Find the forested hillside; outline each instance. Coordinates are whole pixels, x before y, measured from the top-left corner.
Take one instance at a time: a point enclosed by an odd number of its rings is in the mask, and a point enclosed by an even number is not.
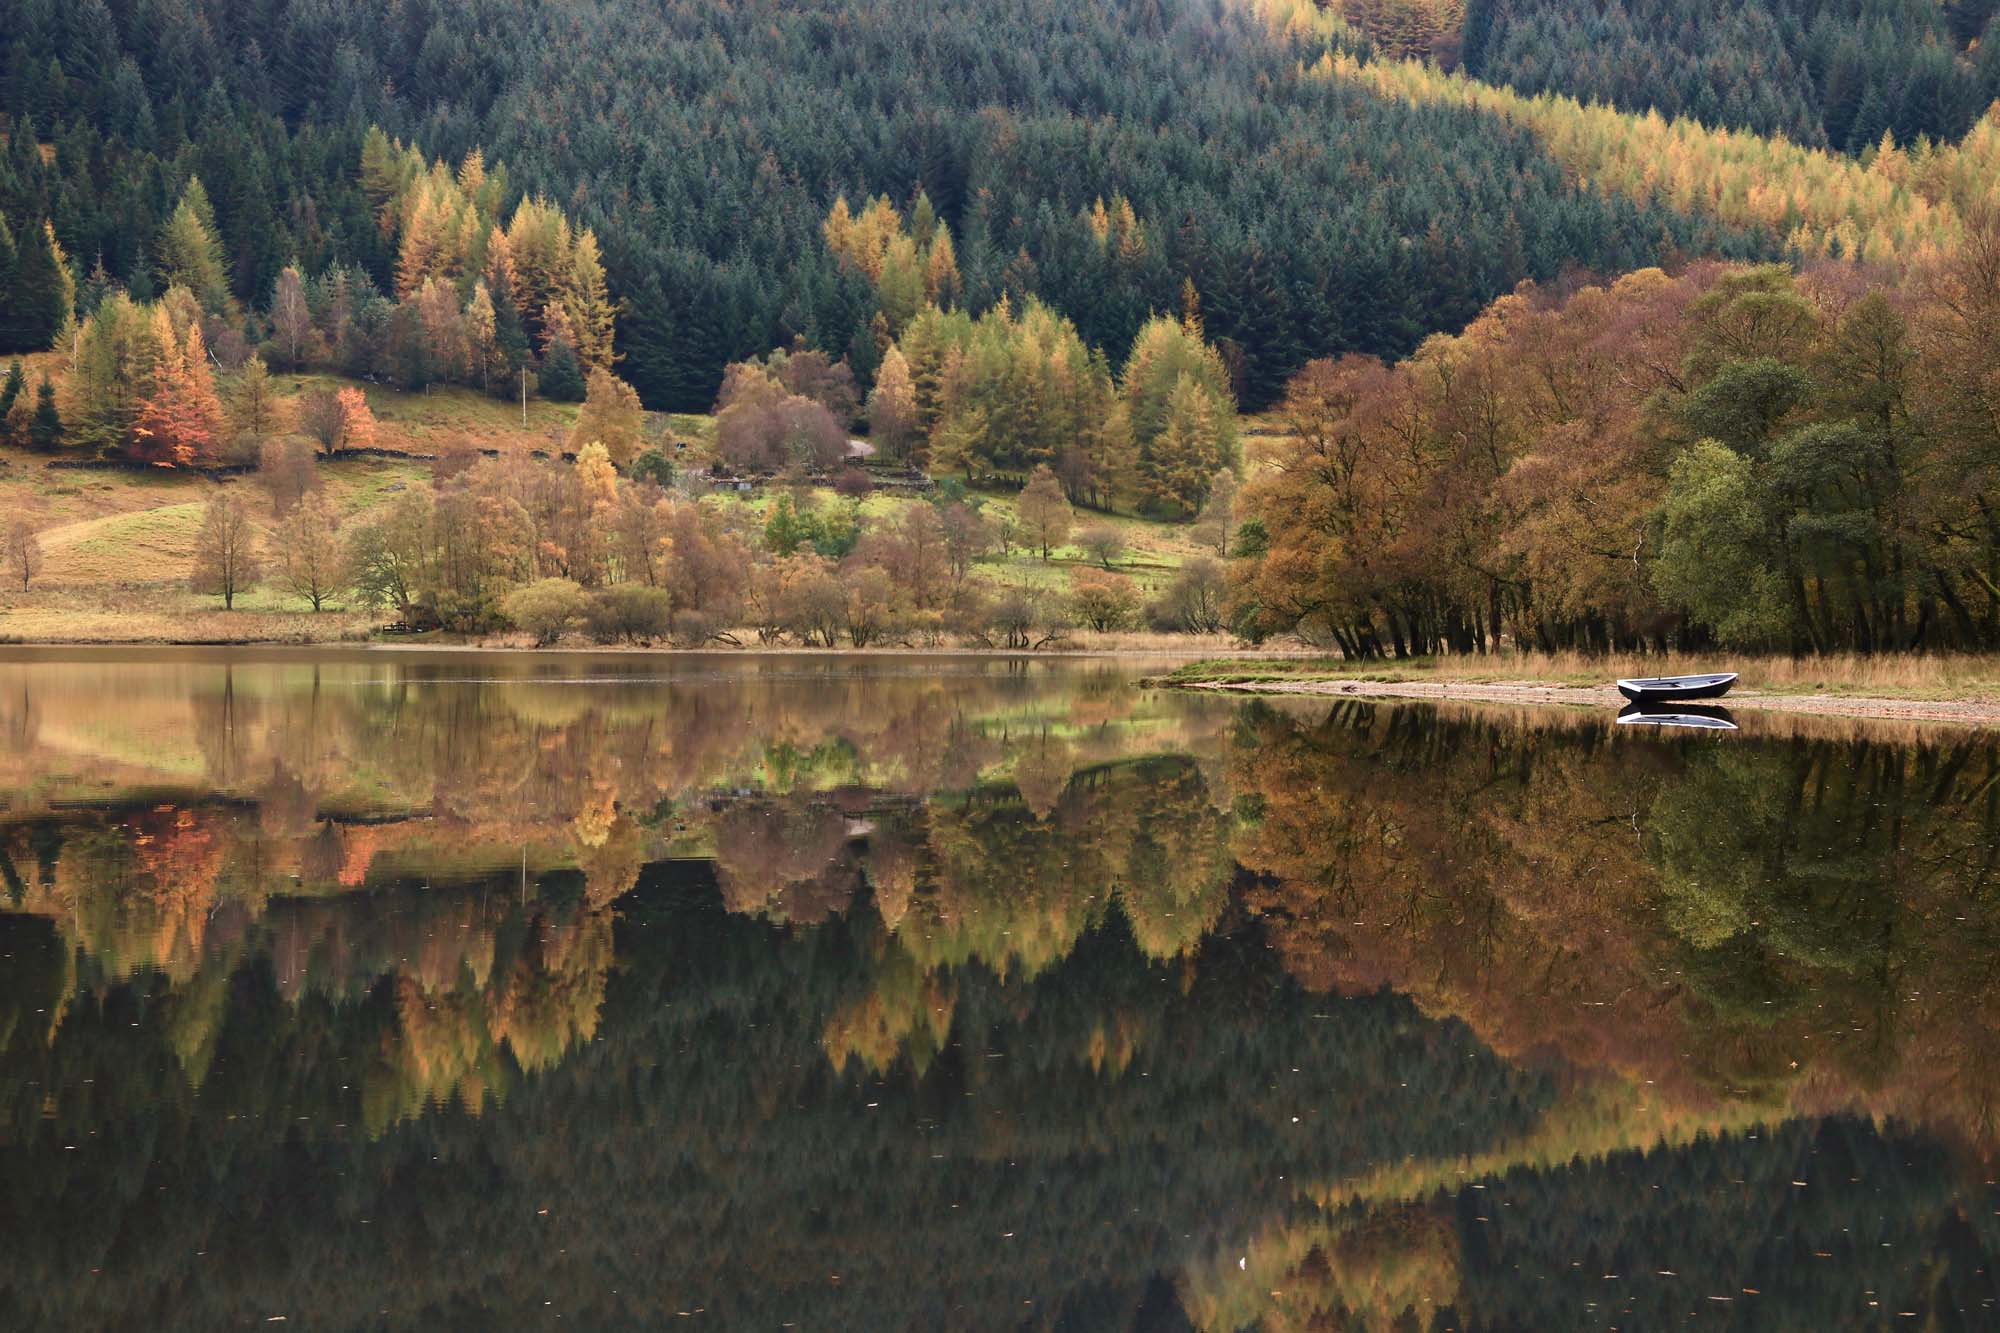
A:
[[[1860,153],[1875,147],[1886,130],[1905,147],[1922,135],[1935,141],[1959,139],[2000,92],[2000,28],[1994,27],[1995,0],[1745,0],[1719,5],[1709,0],[1471,0],[1466,9],[1459,56],[1466,74],[1532,94],[1548,90],[1637,112],[1655,109],[1668,116],[1788,138],[1797,144]]]
[[[1240,5],[936,1],[550,6],[510,0],[475,7],[368,0],[355,4],[25,0],[3,31],[8,146],[0,173],[0,212],[37,257],[44,218],[72,262],[85,315],[115,283],[140,300],[159,292],[163,234],[192,177],[206,186],[230,297],[263,313],[288,261],[309,278],[352,264],[384,293],[396,291],[397,252],[357,169],[369,125],[456,165],[477,147],[510,169],[508,199],[543,194],[600,241],[612,296],[623,301],[622,372],[651,407],[699,410],[713,402],[725,364],[803,338],[873,372],[875,295],[821,241],[821,223],[835,196],[929,197],[955,238],[966,308],[1034,294],[1075,321],[1089,346],[1122,352],[1150,311],[1180,311],[1190,282],[1247,407],[1264,405],[1307,357],[1351,350],[1398,356],[1432,330],[1456,328],[1522,277],[1549,278],[1567,262],[1613,272],[1681,253],[1770,254],[1780,239],[1581,189],[1530,134],[1473,111],[1386,101],[1359,87],[1301,76],[1311,46]],[[1109,247],[1091,215],[1098,201],[1128,206],[1136,225],[1125,245]],[[45,346],[60,319],[44,298],[37,326],[10,333],[11,348]]]

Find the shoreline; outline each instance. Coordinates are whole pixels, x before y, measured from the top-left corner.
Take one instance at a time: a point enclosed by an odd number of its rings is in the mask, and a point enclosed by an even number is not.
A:
[[[1255,681],[1210,681],[1149,677],[1139,683],[1153,687],[1270,696],[1351,698],[1497,704],[1594,709],[1623,707],[1625,701],[1614,686],[1579,686],[1537,681],[1381,681],[1358,679],[1274,679]],[[2000,700],[1990,696],[1926,699],[1822,693],[1806,694],[1740,689],[1707,704],[1728,708],[1808,715],[1933,722],[2000,728]]]

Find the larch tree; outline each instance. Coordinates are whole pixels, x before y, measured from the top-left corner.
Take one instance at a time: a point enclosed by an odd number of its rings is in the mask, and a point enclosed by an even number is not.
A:
[[[175,209],[156,241],[156,266],[162,288],[183,285],[196,296],[205,310],[220,313],[228,307],[229,295],[221,243],[216,233],[213,210],[198,177],[190,178]]]
[[[586,226],[577,233],[569,259],[563,298],[578,356],[586,365],[595,369],[607,369],[616,359],[613,341],[616,309],[607,292],[605,275],[596,234]]]
[[[363,390],[349,385],[340,389],[336,395],[340,411],[338,446],[351,450],[359,450],[375,447],[378,437],[378,427]]]
[[[162,467],[185,467],[212,455],[216,439],[223,425],[223,416],[198,323],[190,323],[185,340],[176,345],[170,318],[164,303],[154,308],[153,337],[162,350],[155,368],[152,390],[143,403],[133,430],[132,456]]]
[[[505,372],[506,366],[499,341],[497,314],[487,282],[482,279],[475,283],[462,315],[462,327],[471,364],[477,370],[482,391],[491,392],[496,376]]]
[[[255,584],[261,576],[258,534],[247,503],[231,490],[219,490],[208,503],[196,539],[195,558],[190,581],[193,591],[222,597],[226,610],[232,610],[235,597]]]
[[[899,346],[892,344],[884,355],[868,405],[869,425],[872,439],[885,458],[909,461],[917,432],[917,416],[915,396],[908,361]]]
[[[1164,428],[1138,452],[1142,496],[1149,507],[1173,516],[1188,517],[1198,513],[1207,497],[1209,485],[1218,467],[1226,461],[1220,444],[1212,397],[1190,375],[1182,374],[1171,397]]]
[[[1061,545],[1071,529],[1073,518],[1072,508],[1053,472],[1044,464],[1034,469],[1016,504],[1017,514],[1028,543],[1039,549],[1042,560],[1047,561],[1055,547]]]
[[[257,440],[277,430],[279,425],[279,402],[265,362],[261,356],[252,355],[244,364],[231,387],[229,412],[232,423],[240,434]]]
[[[597,443],[603,446],[612,463],[621,469],[628,468],[642,446],[643,410],[636,391],[602,366],[595,366],[589,371],[585,400],[567,440],[569,451],[579,453],[588,444]]]

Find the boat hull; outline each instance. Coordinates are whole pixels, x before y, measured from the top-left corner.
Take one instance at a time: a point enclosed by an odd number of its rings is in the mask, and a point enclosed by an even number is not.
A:
[[[1630,701],[1649,705],[1662,705],[1719,698],[1728,693],[1738,679],[1736,673],[1719,673],[1710,675],[1644,679],[1622,679],[1616,682],[1619,692]]]

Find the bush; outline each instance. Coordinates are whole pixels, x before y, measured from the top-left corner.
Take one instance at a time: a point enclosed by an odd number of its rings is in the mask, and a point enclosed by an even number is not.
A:
[[[671,598],[666,590],[642,584],[626,583],[602,589],[591,597],[583,618],[587,631],[599,643],[629,642],[634,644],[650,643],[667,635],[673,621]]]
[[[874,488],[873,479],[861,467],[850,464],[838,468],[833,475],[832,487],[836,494],[844,498],[856,499],[867,496]]]
[[[501,599],[499,611],[511,623],[534,636],[538,646],[547,646],[556,642],[584,616],[590,605],[590,597],[571,579],[547,578],[517,588]]]
[[[1168,632],[1213,633],[1220,631],[1224,626],[1226,581],[1222,563],[1208,556],[1188,560],[1174,581],[1147,609],[1147,619],[1152,628]]]
[[[1089,628],[1102,632],[1129,628],[1139,608],[1139,595],[1130,578],[1122,575],[1096,571],[1081,571],[1073,577],[1069,599],[1069,609],[1078,621]]]
[[[629,471],[632,479],[640,481],[651,480],[664,489],[673,486],[675,468],[671,458],[661,449],[653,448],[643,451],[633,462]]]
[[[674,646],[684,648],[699,647],[718,637],[729,625],[710,612],[692,609],[686,609],[674,613],[671,620],[670,637]]]

